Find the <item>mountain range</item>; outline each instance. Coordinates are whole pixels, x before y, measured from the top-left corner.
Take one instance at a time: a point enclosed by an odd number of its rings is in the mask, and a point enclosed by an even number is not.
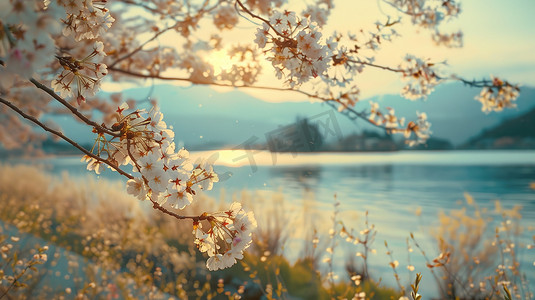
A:
[[[220,92],[206,86],[183,87],[171,85],[156,85],[150,88],[137,88],[124,90],[124,99],[131,98],[141,101],[149,98],[157,100],[168,126],[172,124],[176,135],[175,140],[179,146],[183,145],[191,149],[206,149],[224,147],[239,148],[250,142],[266,143],[266,136],[280,128],[295,122],[297,117],[310,118],[333,110],[324,103],[311,102],[305,99],[301,102],[291,102],[273,103],[260,100],[238,89],[233,89],[228,92]],[[481,111],[481,104],[473,99],[480,91],[457,83],[440,85],[426,100],[410,101],[398,95],[382,95],[362,100],[356,105],[356,110],[369,110],[369,101],[379,102],[380,107],[394,107],[397,116],[404,116],[408,120],[415,119],[417,111],[426,112],[431,123],[434,137],[449,140],[455,145],[461,145],[487,128],[496,126],[505,120],[510,119],[525,113],[535,107],[535,88],[527,87],[522,88],[517,103],[517,108],[507,109],[502,112],[493,112],[486,114]],[[60,125],[68,136],[72,136],[82,143],[92,142],[93,136],[90,129],[66,117],[49,117]],[[352,121],[334,110],[334,121],[340,126],[342,136],[374,128],[362,120]]]
[[[528,112],[516,117],[506,120],[494,127],[484,129],[479,135],[471,138],[468,142],[461,146],[461,148],[476,149],[535,149],[535,107]]]

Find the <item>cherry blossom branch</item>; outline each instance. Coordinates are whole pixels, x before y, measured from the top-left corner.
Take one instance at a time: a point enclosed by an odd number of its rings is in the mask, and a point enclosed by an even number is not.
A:
[[[122,175],[132,180],[134,177],[111,163],[111,162],[96,155],[95,155],[72,140],[60,132],[49,127],[44,124],[34,117],[25,113],[21,110],[15,105],[7,100],[0,97],[0,102],[7,106],[20,115],[26,119],[34,123],[40,127],[44,130],[53,134],[59,137],[81,151],[86,155],[92,158],[102,162],[108,165]]]
[[[114,132],[104,127],[89,119],[81,113],[74,107],[65,100],[56,94],[53,90],[42,84],[33,78],[29,80],[38,88],[44,91],[66,107],[75,115],[79,118],[85,123],[93,127],[98,131],[108,134],[112,136],[120,136],[120,134]]]
[[[337,103],[343,107],[343,108],[372,125],[384,130],[392,130],[392,128],[387,128],[370,121],[364,112],[359,112],[346,104],[333,97],[324,97],[301,90],[292,88],[283,88],[263,86],[243,85],[239,85],[220,83],[211,81],[203,82],[193,81],[189,78],[179,77],[170,77],[158,75],[151,75],[139,73],[117,68],[109,68],[109,70],[114,71],[136,77],[150,79],[156,79],[174,81],[179,81],[190,82],[194,84],[218,86],[223,87],[246,88],[275,91],[292,92],[298,93],[314,99],[322,100],[330,106],[337,110],[336,103]],[[354,120],[357,118],[351,118]]]
[[[456,75],[453,75],[447,78],[443,78],[437,75],[437,79],[442,80],[456,80],[461,82],[466,85],[473,87],[481,88],[488,87],[493,87],[493,81],[491,80],[486,79],[478,80],[472,79],[474,80],[468,80],[463,78]]]
[[[349,62],[357,64],[364,65],[392,72],[401,73],[406,72],[402,69],[396,69],[391,67],[379,65],[368,62],[362,61],[360,60],[348,59],[348,63]]]
[[[49,127],[44,124],[34,117],[26,113],[21,110],[15,105],[9,101],[0,97],[0,102],[7,106],[20,115],[24,118],[34,123],[40,127],[44,130],[59,137],[78,149],[86,155],[98,161],[102,162],[106,164],[115,170],[122,175],[130,179],[134,179],[134,177],[113,164],[109,161],[98,156],[92,153],[75,142],[60,132]],[[190,219],[194,221],[198,221],[205,220],[209,218],[209,216],[205,214],[198,216],[183,216],[175,213],[167,209],[160,205],[156,202],[151,199],[150,200],[153,204],[153,208],[161,211],[164,213],[176,218],[180,220],[186,219]]]
[[[120,62],[124,60],[129,58],[138,52],[142,50],[143,47],[157,38],[162,34],[174,28],[176,26],[172,26],[161,30],[157,32],[154,36],[143,43],[129,53],[117,59],[110,64],[109,63],[108,68],[111,68]]]
[[[151,2],[143,0],[141,2],[137,2],[133,0],[119,0],[119,1],[129,5],[137,6],[142,8],[152,13],[157,14],[162,16],[162,18],[167,17],[178,23],[182,22],[187,19],[181,21],[177,20],[176,16],[183,16],[193,19],[190,15],[176,13],[175,11],[173,15],[169,15],[169,12],[160,10],[156,8],[151,7],[147,4]],[[198,9],[194,18],[202,17],[202,15],[211,11],[218,7],[222,3],[226,0],[220,0],[211,7],[207,7],[210,3],[210,0],[205,0],[201,8]],[[188,14],[191,7],[189,6],[187,0],[184,5],[188,5]]]
[[[282,37],[286,39],[288,38],[275,29],[269,21],[269,20],[263,18],[253,13],[242,4],[240,0],[237,0],[236,3],[248,14],[252,17],[260,20],[267,24],[277,35]]]
[[[206,220],[210,218],[210,216],[206,214],[202,214],[199,216],[185,216],[177,214],[167,209],[159,204],[155,201],[149,198],[153,205],[153,208],[159,210],[164,213],[176,218],[177,219],[182,220],[186,219],[190,219],[197,222],[204,220]]]
[[[157,9],[153,8],[152,8],[144,3],[136,2],[132,0],[121,0],[123,3],[137,6],[147,10],[152,13],[161,14],[159,15],[163,15],[165,14]]]
[[[459,81],[468,86],[478,88],[490,87],[494,87],[493,81],[488,79],[476,80],[477,79],[469,80],[464,78],[456,75],[446,76],[440,76],[435,74],[437,80],[454,80]],[[364,65],[380,69],[397,73],[405,73],[406,71],[402,69],[398,69],[390,67],[353,59],[348,59],[347,61],[352,63]]]
[[[403,14],[405,14],[411,16],[418,16],[422,15],[422,13],[418,13],[418,14],[408,11],[403,10],[396,5],[395,5],[389,1],[383,0],[382,2],[388,5],[389,5],[395,9],[399,12]]]

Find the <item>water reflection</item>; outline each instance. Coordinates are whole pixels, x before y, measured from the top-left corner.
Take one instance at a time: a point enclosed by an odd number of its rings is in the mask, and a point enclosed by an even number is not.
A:
[[[322,180],[321,175],[322,171],[322,167],[316,166],[304,166],[300,167],[274,167],[269,169],[269,173],[271,178],[277,178],[281,186],[286,186],[290,188],[294,186],[301,188],[306,192],[316,192]]]
[[[458,159],[449,154],[449,160],[458,162],[453,164],[439,162],[441,156],[435,153],[420,155],[425,163],[406,162],[396,158],[396,154],[388,154],[389,162],[361,163],[351,163],[351,155],[345,165],[342,160],[334,162],[330,154],[310,156],[316,163],[285,165],[259,165],[257,170],[253,172],[249,165],[237,168],[216,166],[218,172],[231,172],[232,176],[214,187],[208,194],[218,199],[224,188],[225,199],[232,199],[232,195],[244,190],[276,192],[281,191],[287,205],[303,211],[308,208],[306,215],[312,215],[313,208],[323,214],[327,221],[314,217],[313,221],[327,228],[333,224],[328,220],[332,212],[333,194],[337,194],[346,225],[357,228],[362,225],[362,219],[353,216],[369,210],[370,221],[376,225],[379,232],[377,238],[377,249],[381,246],[383,240],[387,240],[396,254],[406,253],[405,239],[411,231],[424,237],[430,227],[438,225],[437,216],[440,211],[448,211],[459,208],[464,205],[463,195],[466,191],[471,195],[481,209],[494,210],[494,200],[499,199],[504,207],[510,208],[516,205],[522,205],[523,225],[535,227],[535,191],[530,188],[530,184],[535,181],[535,161],[522,164],[508,162],[510,155],[496,156],[496,161],[490,164],[474,163],[460,164]],[[64,158],[46,161],[52,165],[52,171],[56,173],[67,171],[73,176],[88,175],[84,165],[79,162],[79,158]],[[125,181],[115,173],[107,170],[100,176]],[[373,266],[376,270],[389,269],[382,261],[377,261]],[[313,199],[316,203],[303,203],[304,198]],[[422,215],[417,217],[414,211],[421,209]],[[436,249],[431,246],[426,248],[432,253]],[[534,262],[530,259],[529,266]]]

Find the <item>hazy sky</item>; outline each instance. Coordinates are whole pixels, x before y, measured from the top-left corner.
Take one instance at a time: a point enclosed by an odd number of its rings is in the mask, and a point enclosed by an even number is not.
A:
[[[403,36],[392,43],[384,44],[375,62],[396,67],[407,52],[438,62],[447,60],[448,66],[442,68],[444,74],[453,73],[469,78],[478,78],[487,77],[492,74],[522,85],[535,85],[535,0],[467,0],[461,1],[462,11],[459,18],[441,26],[444,32],[453,32],[461,29],[464,34],[464,47],[459,49],[451,49],[435,46],[430,40],[430,32],[416,29],[407,19],[406,24],[396,29]],[[329,24],[323,31],[324,39],[335,30],[343,32],[370,28],[375,21],[386,19],[384,13],[393,12],[389,6],[378,0],[334,0],[335,8],[332,12]],[[377,70],[368,70],[358,76],[358,82],[363,98],[381,94],[398,93],[403,84],[397,75]],[[252,43],[257,26],[245,20],[241,20],[237,31],[222,34],[227,41],[235,40],[243,42],[246,36]],[[274,93],[263,91],[246,91],[259,98],[269,101],[278,101],[303,99],[302,95],[287,93]],[[280,87],[282,83],[275,80],[274,72],[267,62],[261,78],[261,85]],[[304,7],[308,1],[292,1],[291,6]],[[104,88],[112,89],[111,85],[105,85]],[[201,31],[195,34],[202,35],[205,33]]]
[[[491,74],[522,85],[535,85],[535,0],[515,0],[511,1],[493,0],[470,0],[461,1],[462,11],[459,17],[441,27],[444,32],[454,32],[462,29],[464,36],[464,47],[456,49],[435,46],[430,39],[430,32],[416,28],[406,21],[404,26],[396,29],[403,35],[393,42],[384,44],[375,62],[396,67],[407,52],[438,62],[446,60],[449,65],[441,69],[446,73],[455,73],[469,79],[487,77]],[[351,30],[355,31],[374,23],[377,19],[384,20],[385,16],[381,12],[389,13],[389,6],[380,1],[366,0],[335,1],[336,6],[330,17],[330,25],[324,31],[324,36],[336,29],[340,31]],[[369,70],[359,75],[358,82],[363,98],[388,93],[398,94],[403,84],[397,75],[380,70]],[[270,70],[264,72],[271,76]],[[255,94],[261,97],[261,92]]]
[[[448,60],[449,68],[445,69],[467,77],[478,77],[493,74],[523,84],[535,85],[535,0],[525,0],[502,1],[494,0],[469,0],[460,2],[462,6],[462,12],[458,19],[444,25],[444,32],[462,30],[464,34],[464,47],[459,49],[450,49],[433,45],[429,38],[429,32],[423,31],[416,33],[413,26],[406,26],[401,32],[403,37],[393,43],[385,45],[383,53],[378,57],[378,61],[390,62],[394,64],[406,53],[411,53],[430,58],[434,61]],[[397,84],[387,83],[379,77],[372,77],[364,80],[361,90],[366,91],[365,86],[370,86],[369,94],[379,94],[387,92],[397,92]],[[331,20],[348,20],[351,16],[351,10],[338,9]],[[370,11],[379,6],[384,9],[388,7],[379,1],[367,1],[375,4],[370,6]],[[366,1],[340,1],[340,8],[345,3],[357,3]],[[369,13],[375,17],[377,14]]]

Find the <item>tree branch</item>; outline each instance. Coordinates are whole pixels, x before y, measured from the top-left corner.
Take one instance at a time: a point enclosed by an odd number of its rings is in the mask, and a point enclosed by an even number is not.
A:
[[[495,87],[492,81],[487,79],[477,80],[470,80],[460,77],[456,75],[444,76],[440,76],[435,74],[435,77],[439,80],[454,80],[462,82],[462,83],[471,87],[481,88],[488,87]],[[390,67],[371,63],[363,61],[358,60],[348,59],[347,61],[352,63],[364,65],[388,71],[399,73],[403,73],[406,71],[402,69],[397,69]]]
[[[379,65],[363,61],[351,59],[346,60],[349,62],[351,62],[357,64],[359,64],[369,66],[380,69],[393,72],[402,73],[405,71],[401,69],[396,69],[386,66]]]
[[[113,67],[120,62],[132,56],[141,50],[142,50],[143,47],[149,43],[154,40],[162,34],[174,28],[176,26],[171,26],[173,27],[168,27],[162,30],[157,32],[154,36],[143,43],[129,53],[119,58],[113,62],[108,66],[108,68],[112,68]]]
[[[206,214],[203,214],[199,216],[183,216],[175,213],[165,208],[152,199],[148,199],[153,203],[153,208],[161,211],[164,213],[174,217],[179,220],[190,219],[197,222],[203,220],[210,218],[210,216]]]
[[[288,39],[288,37],[282,34],[273,27],[269,20],[263,18],[253,13],[242,4],[240,0],[237,0],[236,3],[248,14],[252,17],[260,20],[267,24],[277,35],[286,39]]]
[[[26,119],[34,123],[46,131],[51,133],[57,136],[66,141],[73,146],[88,156],[89,156],[108,165],[122,175],[130,179],[134,179],[134,176],[127,173],[118,167],[113,165],[107,160],[105,160],[95,155],[64,135],[60,132],[53,129],[45,125],[34,117],[25,113],[21,110],[15,105],[7,100],[0,97],[0,102],[7,106],[20,115]],[[194,221],[199,221],[204,220],[209,218],[209,216],[205,214],[198,216],[183,216],[175,213],[165,208],[156,202],[151,199],[150,200],[153,204],[153,208],[161,211],[180,220],[187,219],[191,219]]]
[[[208,85],[224,87],[242,88],[246,88],[275,91],[292,92],[298,93],[314,99],[322,100],[330,106],[337,110],[338,108],[335,103],[343,107],[345,111],[352,113],[355,117],[352,117],[347,114],[344,114],[352,120],[359,118],[376,127],[385,130],[391,131],[394,129],[381,126],[368,119],[365,112],[358,112],[353,108],[333,97],[324,97],[301,90],[290,88],[283,88],[264,86],[242,85],[236,85],[210,81],[202,82],[192,81],[191,79],[183,77],[170,77],[158,75],[151,75],[139,73],[117,68],[109,68],[109,70],[140,78],[151,79],[156,79],[174,81],[179,81],[188,82],[199,85]]]
[[[81,146],[77,143],[64,135],[60,132],[53,129],[47,126],[34,117],[25,113],[12,103],[0,97],[0,102],[13,110],[26,119],[34,123],[46,131],[51,133],[59,137],[67,142],[88,156],[95,159],[108,165],[122,175],[130,179],[134,179],[133,176],[127,173],[107,160],[100,158]]]
[[[29,80],[38,88],[44,91],[55,99],[66,107],[75,115],[79,118],[85,123],[94,127],[98,131],[117,137],[121,135],[114,132],[104,127],[89,119],[78,111],[76,108],[71,105],[65,100],[56,94],[53,90],[42,84],[33,78]]]

